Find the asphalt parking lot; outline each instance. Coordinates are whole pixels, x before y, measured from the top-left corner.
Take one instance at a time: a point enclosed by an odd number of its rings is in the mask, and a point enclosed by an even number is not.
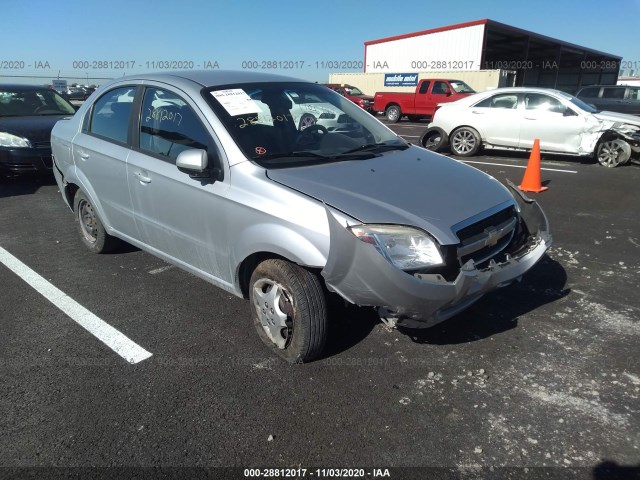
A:
[[[612,169],[566,157],[542,157],[542,177],[549,190],[535,195],[549,218],[555,243],[547,255],[521,282],[487,296],[464,313],[432,329],[422,332],[389,330],[368,309],[347,309],[332,321],[328,355],[312,364],[290,365],[268,354],[250,324],[248,303],[132,247],[107,255],[94,255],[81,248],[72,215],[63,202],[53,179],[20,179],[0,182],[0,247],[87,310],[152,355],[131,364],[89,333],[5,265],[0,263],[0,386],[0,464],[5,467],[110,467],[114,466],[323,468],[430,467],[423,470],[391,471],[391,478],[427,478],[438,467],[469,476],[506,471],[513,478],[536,478],[611,478],[608,474],[637,475],[640,467],[640,299],[637,292],[640,284],[640,167],[631,165]],[[489,153],[469,159],[469,163],[501,180],[521,181],[528,156]],[[390,127],[414,143],[426,125],[403,121]]]

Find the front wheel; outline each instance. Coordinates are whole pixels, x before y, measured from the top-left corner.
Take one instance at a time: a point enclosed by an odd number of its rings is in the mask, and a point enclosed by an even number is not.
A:
[[[631,158],[631,148],[628,143],[621,139],[617,138],[618,139],[611,139],[600,142],[596,149],[596,158],[601,165],[611,168],[616,167],[625,163]]]
[[[475,155],[479,151],[481,144],[480,136],[476,130],[470,127],[460,127],[453,132],[450,137],[450,147],[453,154],[458,156],[467,157]]]
[[[325,295],[319,278],[311,272],[285,260],[268,259],[258,265],[251,276],[249,292],[253,322],[259,336],[276,354],[291,363],[307,362],[315,359],[321,354],[326,340],[327,320],[328,315]]]
[[[386,110],[385,114],[387,118],[387,120],[391,123],[396,123],[400,120],[401,116],[401,111],[399,106],[395,105],[390,105]]]

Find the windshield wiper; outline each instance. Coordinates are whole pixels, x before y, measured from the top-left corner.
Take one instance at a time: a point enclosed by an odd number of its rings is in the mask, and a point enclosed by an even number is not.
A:
[[[331,158],[313,152],[305,151],[294,151],[292,152],[286,152],[272,153],[253,156],[252,159],[256,160],[260,160],[270,158],[286,158],[303,157],[307,157],[324,159]]]
[[[374,144],[367,144],[359,146],[336,155],[336,157],[339,157],[359,152],[364,152],[378,150],[404,150],[410,147],[405,144],[395,144],[377,143]]]

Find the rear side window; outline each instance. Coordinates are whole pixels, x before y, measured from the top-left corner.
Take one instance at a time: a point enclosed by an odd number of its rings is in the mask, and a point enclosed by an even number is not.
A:
[[[488,98],[482,101],[475,105],[475,107],[493,108],[512,109],[517,109],[518,99],[517,94],[500,94]]]
[[[170,91],[153,88],[148,88],[144,95],[140,125],[140,149],[150,153],[163,156],[175,161],[179,153],[188,149],[200,149],[207,150],[209,155],[213,155],[209,147],[211,143],[209,134],[189,105],[180,97]]]
[[[600,88],[601,87],[589,87],[581,90],[578,96],[582,98],[582,97],[597,98],[599,94]]]
[[[135,87],[124,87],[111,90],[98,99],[93,107],[88,132],[103,137],[122,143],[127,143],[130,114],[132,109],[135,92]]]
[[[424,94],[427,93],[430,83],[429,81],[424,81],[421,85],[419,91],[420,94]]]
[[[625,88],[610,87],[610,88],[605,87],[603,90],[602,94],[602,98],[619,99],[623,99],[625,94]]]

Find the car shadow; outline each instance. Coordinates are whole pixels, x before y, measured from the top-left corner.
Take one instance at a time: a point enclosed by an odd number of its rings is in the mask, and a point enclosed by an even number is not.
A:
[[[566,289],[567,273],[560,263],[545,255],[538,264],[527,273],[521,282],[516,282],[504,288],[497,290],[486,295],[464,312],[442,323],[427,329],[415,329],[397,328],[400,332],[404,333],[417,343],[444,345],[460,344],[484,339],[517,327],[520,317],[542,306],[556,301],[568,295],[571,289]]]
[[[566,288],[567,273],[560,263],[545,255],[536,266],[527,273],[522,281],[488,294],[462,313],[433,327],[425,329],[413,329],[398,327],[398,332],[408,336],[414,343],[441,345],[451,345],[477,341],[516,328],[520,317],[542,306],[556,301],[568,295],[571,291]],[[345,306],[335,296],[330,307],[328,340],[323,357],[330,357],[350,349],[366,338],[381,321],[374,309],[365,307]]]
[[[30,195],[35,193],[43,186],[49,186],[56,185],[55,177],[43,174],[42,176],[17,177],[9,178],[0,176],[0,198],[4,198],[25,195]]]

